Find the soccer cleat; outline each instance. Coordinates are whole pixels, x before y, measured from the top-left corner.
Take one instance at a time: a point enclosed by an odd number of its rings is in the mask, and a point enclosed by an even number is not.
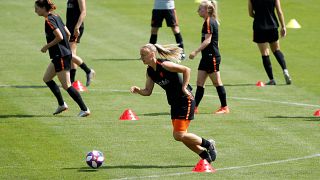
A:
[[[181,59],[179,60],[185,60],[186,58],[186,57],[185,53],[181,53]]]
[[[60,104],[54,113],[52,114],[55,115],[67,110],[68,108],[67,104],[64,102],[64,104],[60,106]]]
[[[86,83],[87,88],[91,83],[92,79],[94,78],[96,74],[94,70],[92,68],[90,72],[91,73],[86,74],[86,75],[87,80]]]
[[[273,79],[271,80],[264,84],[267,85],[276,85],[275,79],[274,81]]]
[[[230,112],[229,108],[227,107],[229,106],[224,106],[226,107],[221,107],[213,114],[226,114]]]
[[[293,82],[292,81],[289,74],[288,73],[284,73],[284,77],[287,85],[289,85]]]
[[[215,141],[212,139],[207,140],[210,142],[210,145],[208,149],[207,149],[209,154],[212,161],[212,162],[215,161],[215,160],[217,156],[217,151],[215,145]]]
[[[90,115],[91,113],[89,109],[88,110],[88,107],[86,111],[81,110],[78,115],[80,117],[85,117]]]
[[[199,107],[195,107],[194,112],[196,114],[198,114],[199,113],[198,108]]]

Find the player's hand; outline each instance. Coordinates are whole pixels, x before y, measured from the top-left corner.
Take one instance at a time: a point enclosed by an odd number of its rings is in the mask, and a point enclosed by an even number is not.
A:
[[[130,92],[133,93],[138,93],[140,90],[140,88],[136,86],[132,86],[130,89]]]
[[[74,35],[76,38],[80,35],[80,31],[79,28],[75,28],[74,31]]]
[[[196,51],[192,51],[189,56],[189,59],[195,59],[193,58],[197,55]]]
[[[192,95],[190,91],[188,90],[186,89],[188,88],[182,88],[183,93],[188,96],[191,96],[192,98]]]
[[[46,45],[42,47],[41,50],[42,53],[46,53],[46,52],[48,49]]]
[[[281,37],[285,37],[286,35],[286,28],[284,26],[282,29],[281,27],[281,32],[280,33]]]

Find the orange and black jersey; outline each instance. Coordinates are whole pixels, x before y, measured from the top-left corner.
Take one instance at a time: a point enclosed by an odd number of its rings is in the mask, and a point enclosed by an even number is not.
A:
[[[162,67],[162,63],[168,60],[157,60],[157,63],[156,70],[149,66],[147,69],[147,73],[150,78],[157,84],[163,88],[166,92],[168,104],[171,105],[176,105],[189,98],[188,97],[188,96],[183,93],[182,88],[183,80],[182,75],[176,72],[171,72]],[[187,89],[191,92],[192,88],[189,84]]]
[[[61,32],[63,36],[63,40],[61,41],[57,44],[49,48],[49,54],[51,59],[59,57],[64,57],[68,55],[72,54],[70,48],[68,40],[66,30],[65,32],[64,26],[65,26],[61,19],[58,15],[52,14],[50,13],[46,19],[45,20],[45,30],[47,43],[49,43],[55,39],[55,36],[53,32],[55,29],[59,29]]]
[[[212,34],[211,40],[209,45],[204,49],[201,51],[203,56],[204,55],[212,54],[216,57],[219,57],[220,55],[219,49],[218,46],[218,35],[219,37],[218,30],[218,23],[214,18],[210,17],[208,17],[204,22],[202,28],[202,34],[201,41],[202,43],[205,39],[205,35],[208,34]]]
[[[73,31],[77,23],[81,13],[80,8],[78,2],[78,0],[68,0],[67,3],[66,21],[66,25],[71,33],[73,33]],[[80,27],[81,28],[85,27],[84,26],[84,23],[82,23]]]
[[[253,29],[256,30],[264,30],[277,29],[279,26],[275,13],[275,0],[251,0],[252,6],[254,12],[254,16]]]

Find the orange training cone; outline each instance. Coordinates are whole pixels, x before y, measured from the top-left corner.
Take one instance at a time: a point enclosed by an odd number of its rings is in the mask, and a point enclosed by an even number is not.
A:
[[[320,117],[320,110],[318,110],[314,112],[314,116]]]
[[[193,169],[192,172],[211,172],[213,173],[217,171],[209,164],[211,163],[208,163],[208,161],[204,159],[201,159],[196,165]]]
[[[77,81],[73,82],[72,85],[76,90],[80,92],[85,91],[87,91],[87,88],[84,86],[82,84],[78,79]]]
[[[139,119],[134,112],[130,109],[126,109],[120,117],[119,120],[139,120]]]
[[[256,86],[260,87],[264,87],[265,85],[262,81],[258,81],[256,84]]]

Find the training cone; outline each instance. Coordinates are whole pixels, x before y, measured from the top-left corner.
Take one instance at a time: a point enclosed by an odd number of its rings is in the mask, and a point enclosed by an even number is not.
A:
[[[297,21],[296,19],[291,19],[286,26],[286,28],[293,28],[294,29],[301,28],[301,26]]]
[[[260,87],[264,87],[265,85],[262,81],[258,81],[256,84],[256,86]]]
[[[73,82],[72,85],[76,90],[80,92],[85,91],[87,91],[87,88],[84,86],[82,84],[78,79],[77,81]]]
[[[198,3],[202,3],[200,2],[204,0],[202,0],[196,0],[193,2]]]
[[[211,172],[213,173],[217,171],[209,164],[211,163],[208,163],[208,161],[204,159],[201,159],[196,165],[193,169],[192,172]]]
[[[119,120],[139,120],[139,119],[134,112],[130,109],[126,109],[120,117]]]
[[[320,117],[320,110],[318,110],[314,112],[314,116]]]

